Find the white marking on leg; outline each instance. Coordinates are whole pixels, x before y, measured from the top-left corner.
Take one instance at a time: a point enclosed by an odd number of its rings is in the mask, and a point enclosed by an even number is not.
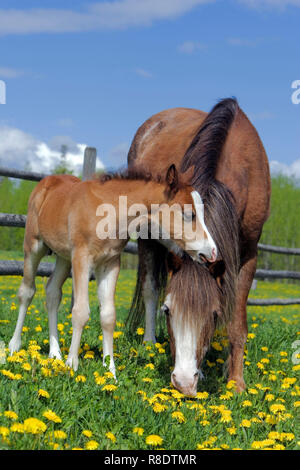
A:
[[[113,353],[113,336],[116,320],[116,314],[114,301],[116,285],[120,269],[120,259],[117,258],[104,265],[97,268],[96,271],[96,276],[98,287],[98,296],[100,304],[100,318],[103,335],[103,363],[105,366],[105,359],[108,355],[110,358],[109,370],[113,373],[114,377],[116,377],[115,367]]]

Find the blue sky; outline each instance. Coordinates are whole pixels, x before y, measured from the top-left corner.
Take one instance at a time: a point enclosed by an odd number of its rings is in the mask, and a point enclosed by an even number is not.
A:
[[[0,105],[0,164],[19,168],[29,163],[33,169],[47,171],[58,157],[61,143],[68,143],[71,159],[78,163],[83,147],[76,144],[86,144],[97,147],[99,157],[106,167],[116,167],[126,164],[126,153],[137,127],[153,114],[167,108],[181,106],[208,110],[222,97],[235,96],[258,130],[270,160],[279,162],[271,167],[295,172],[300,175],[300,106],[292,103],[292,82],[300,78],[299,62],[300,57],[299,40],[300,0],[116,0],[112,1],[28,0],[24,1],[0,0],[0,79],[6,82],[6,105]]]

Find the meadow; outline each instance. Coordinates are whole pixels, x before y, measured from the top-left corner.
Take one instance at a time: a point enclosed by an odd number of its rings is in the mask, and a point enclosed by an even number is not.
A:
[[[300,354],[300,306],[278,307],[248,307],[249,334],[245,350],[245,378],[248,389],[241,394],[235,394],[234,383],[225,384],[224,372],[228,343],[225,331],[217,331],[208,354],[203,363],[204,380],[199,382],[197,398],[185,397],[170,385],[171,360],[168,339],[163,322],[157,330],[157,344],[142,345],[143,324],[133,334],[127,331],[124,324],[135,283],[135,271],[122,269],[118,283],[116,301],[118,318],[115,334],[115,356],[117,375],[117,382],[102,364],[102,340],[95,283],[90,283],[91,317],[83,333],[78,372],[67,369],[63,361],[48,359],[48,325],[44,294],[46,279],[37,277],[37,293],[27,315],[22,337],[22,349],[11,357],[8,356],[7,346],[13,332],[17,316],[17,304],[16,294],[21,277],[0,277],[0,340],[2,345],[0,361],[0,449],[165,449],[171,450],[232,449],[300,449],[300,389],[299,384]],[[62,352],[66,358],[71,339],[72,326],[70,313],[71,291],[71,280],[65,283],[58,327]],[[259,282],[256,290],[251,292],[251,297],[297,297],[299,288],[293,284]]]

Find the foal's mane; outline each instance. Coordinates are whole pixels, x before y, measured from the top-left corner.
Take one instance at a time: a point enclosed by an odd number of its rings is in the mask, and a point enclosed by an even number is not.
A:
[[[126,168],[124,169],[118,170],[114,172],[109,172],[101,174],[98,179],[100,183],[105,184],[106,182],[114,180],[119,181],[136,181],[153,182],[161,184],[166,184],[166,179],[161,175],[153,175],[140,168]],[[178,189],[184,188],[184,183],[179,180],[177,185]]]

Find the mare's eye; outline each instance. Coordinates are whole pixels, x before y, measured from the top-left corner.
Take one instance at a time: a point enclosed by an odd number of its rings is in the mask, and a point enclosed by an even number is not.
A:
[[[161,311],[167,316],[169,316],[170,312],[169,307],[165,304],[163,304],[161,308]]]

